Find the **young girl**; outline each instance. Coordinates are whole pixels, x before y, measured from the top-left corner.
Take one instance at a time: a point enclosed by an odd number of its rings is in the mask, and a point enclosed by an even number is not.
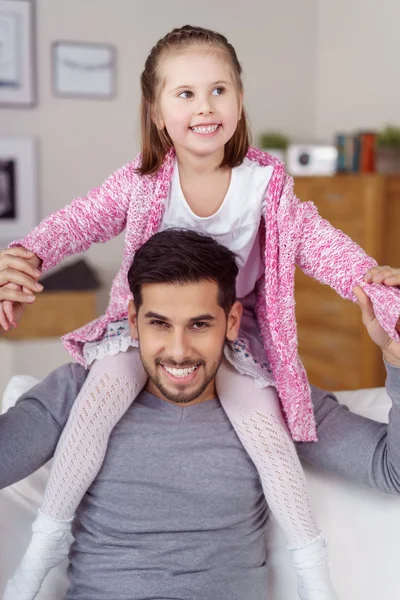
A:
[[[33,538],[21,565],[7,587],[5,600],[26,600],[34,598],[47,572],[67,555],[72,518],[79,503],[101,467],[110,432],[147,381],[137,350],[127,350],[136,344],[128,334],[127,307],[130,294],[126,277],[134,253],[154,232],[176,226],[197,230],[212,236],[236,253],[240,269],[236,293],[245,306],[241,338],[226,348],[226,361],[221,367],[217,381],[218,396],[241,441],[257,467],[268,504],[286,533],[299,579],[299,594],[302,600],[333,600],[337,598],[329,578],[325,546],[311,509],[305,479],[292,440],[313,441],[317,438],[308,382],[297,353],[294,301],[294,272],[296,262],[308,274],[331,286],[344,297],[355,300],[352,288],[360,284],[371,299],[379,321],[395,340],[397,319],[400,314],[400,295],[396,289],[363,282],[363,277],[376,263],[346,236],[321,219],[312,203],[300,203],[293,194],[293,183],[276,158],[250,147],[243,98],[241,68],[234,49],[223,35],[205,29],[187,26],[170,32],[151,50],[142,75],[142,154],[112,175],[104,184],[42,222],[25,239],[14,243],[32,251],[43,273],[67,256],[87,249],[93,242],[104,242],[126,229],[123,263],[112,287],[110,304],[105,315],[63,338],[66,347],[77,361],[90,368],[89,376],[77,399],[54,456],[52,469],[40,514],[33,527]],[[13,320],[11,303],[4,303],[0,317],[7,327]]]

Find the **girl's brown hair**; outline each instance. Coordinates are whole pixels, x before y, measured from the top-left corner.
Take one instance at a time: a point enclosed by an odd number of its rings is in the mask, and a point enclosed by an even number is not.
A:
[[[156,103],[160,79],[158,70],[161,56],[171,50],[178,50],[195,44],[220,48],[226,52],[234,74],[239,91],[243,92],[243,84],[241,79],[242,69],[234,48],[223,35],[208,29],[186,25],[184,27],[172,30],[153,47],[146,61],[144,70],[141,76],[141,82],[142,96],[140,114],[141,132],[142,162],[138,172],[142,175],[150,175],[156,173],[161,166],[166,154],[173,144],[171,139],[165,129],[160,131],[152,119],[152,109]],[[246,116],[243,110],[235,132],[231,139],[225,145],[224,157],[220,167],[226,166],[232,168],[241,164],[248,150],[250,139]]]

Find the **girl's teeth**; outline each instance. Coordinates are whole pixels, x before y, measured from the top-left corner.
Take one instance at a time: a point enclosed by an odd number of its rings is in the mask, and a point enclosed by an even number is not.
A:
[[[192,130],[197,133],[211,133],[215,132],[218,127],[218,125],[213,125],[215,126],[194,127],[192,127]]]
[[[185,377],[193,373],[196,368],[196,366],[189,368],[183,369],[169,368],[165,366],[164,365],[165,370],[169,373],[176,377]]]

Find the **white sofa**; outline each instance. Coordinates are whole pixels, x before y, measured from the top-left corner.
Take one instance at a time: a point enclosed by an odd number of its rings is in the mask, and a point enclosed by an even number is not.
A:
[[[389,496],[344,482],[336,477],[305,467],[314,504],[320,524],[329,542],[332,575],[340,600],[400,600],[400,577],[397,571],[400,558],[400,497]],[[30,538],[30,527],[39,506],[48,472],[48,463],[28,478],[0,492],[0,598],[6,581],[18,562]],[[283,536],[272,518],[269,524],[267,537],[269,574],[269,587],[265,600],[297,600],[295,577]],[[338,394],[340,401],[356,412],[380,421],[386,421],[390,405],[390,401],[383,388],[356,392],[342,392]],[[63,600],[67,586],[66,563],[62,563],[45,581],[37,600]],[[3,400],[3,412],[15,402],[16,398],[36,382],[32,377],[14,377],[6,389]]]

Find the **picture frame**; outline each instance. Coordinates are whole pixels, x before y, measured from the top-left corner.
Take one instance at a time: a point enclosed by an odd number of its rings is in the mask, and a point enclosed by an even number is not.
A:
[[[0,107],[33,107],[36,103],[36,58],[35,35],[35,0],[0,0]]]
[[[58,97],[111,100],[116,96],[116,48],[111,44],[106,44],[66,41],[56,41],[52,46],[53,94]]]
[[[37,144],[35,138],[0,136],[0,245],[4,246],[14,240],[26,236],[38,221],[37,182]]]

